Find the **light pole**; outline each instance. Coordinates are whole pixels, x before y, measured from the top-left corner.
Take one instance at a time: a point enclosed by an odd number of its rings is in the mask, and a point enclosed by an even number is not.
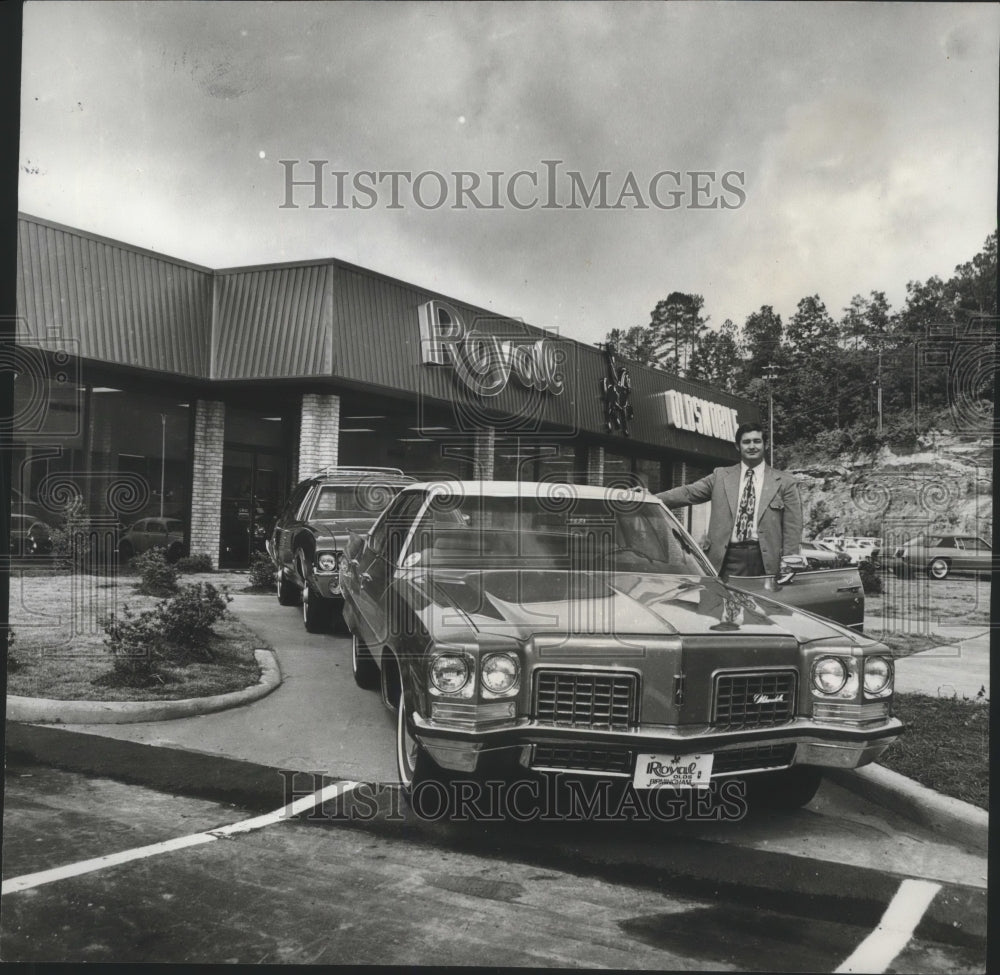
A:
[[[160,490],[160,497],[159,515],[162,520],[164,516],[165,469],[165,438],[166,422],[167,418],[166,414],[160,414],[161,420],[161,467]]]

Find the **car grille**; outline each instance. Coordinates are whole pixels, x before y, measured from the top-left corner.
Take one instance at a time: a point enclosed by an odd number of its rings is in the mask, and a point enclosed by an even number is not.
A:
[[[795,749],[795,744],[759,744],[715,753],[712,772],[713,776],[721,775],[744,771],[769,768],[782,768],[791,764]]]
[[[796,675],[795,671],[774,671],[751,674],[739,673],[718,675],[716,679],[715,702],[713,721],[714,726],[733,729],[770,726],[783,723],[791,719],[794,713]]]
[[[585,672],[581,671],[540,671],[535,676],[534,715],[537,721],[607,730],[626,730],[635,724],[638,679],[635,674]]]
[[[631,749],[582,746],[570,746],[538,744],[534,748],[530,767],[537,769],[559,769],[589,771],[610,774],[630,775],[632,771],[633,753]]]

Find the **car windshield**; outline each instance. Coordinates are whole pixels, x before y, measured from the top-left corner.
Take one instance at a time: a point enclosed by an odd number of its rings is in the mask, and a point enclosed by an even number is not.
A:
[[[441,495],[434,497],[416,527],[410,553],[419,553],[409,564],[444,566],[494,565],[579,569],[589,571],[613,570],[669,574],[711,574],[711,569],[692,541],[659,504],[646,501],[619,501],[602,498],[571,498],[555,500],[537,497],[494,497]]]
[[[311,516],[312,520],[367,519],[375,519],[402,487],[374,481],[367,483],[361,483],[346,485],[324,485],[319,494]]]

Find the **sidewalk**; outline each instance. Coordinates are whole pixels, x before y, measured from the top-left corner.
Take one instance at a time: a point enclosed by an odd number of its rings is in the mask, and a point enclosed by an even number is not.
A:
[[[917,693],[935,697],[951,697],[975,699],[983,688],[987,699],[990,695],[990,657],[991,631],[988,626],[949,626],[935,625],[935,632],[955,642],[895,659],[896,675],[895,688],[898,693]]]

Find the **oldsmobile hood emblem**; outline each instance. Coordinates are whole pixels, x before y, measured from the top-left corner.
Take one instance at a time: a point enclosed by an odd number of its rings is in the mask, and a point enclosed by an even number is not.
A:
[[[757,693],[754,697],[754,703],[759,704],[771,704],[784,703],[785,699],[785,695],[783,693],[779,694],[773,694]]]

